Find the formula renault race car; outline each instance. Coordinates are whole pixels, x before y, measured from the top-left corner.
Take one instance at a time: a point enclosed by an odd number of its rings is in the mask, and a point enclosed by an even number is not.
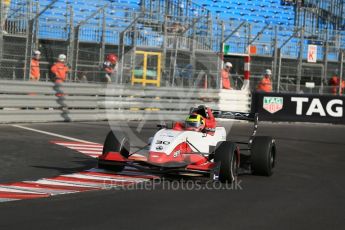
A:
[[[99,156],[98,163],[99,168],[109,169],[117,171],[122,171],[125,166],[133,167],[139,170],[152,173],[173,174],[194,174],[208,176],[215,180],[219,180],[222,182],[233,182],[239,174],[254,174],[258,175],[271,176],[275,165],[276,155],[276,148],[275,141],[272,137],[266,136],[256,136],[258,125],[258,114],[248,113],[214,111],[204,106],[200,106],[196,108],[191,108],[190,113],[185,122],[175,122],[171,128],[166,127],[166,125],[159,125],[160,130],[150,139],[148,144],[137,151],[133,152],[130,151],[130,140],[122,133],[115,133],[110,131],[106,138],[103,149],[103,154]],[[215,118],[220,118],[253,121],[254,125],[253,133],[247,142],[231,141],[231,137],[226,138],[226,131],[224,127],[218,127]]]

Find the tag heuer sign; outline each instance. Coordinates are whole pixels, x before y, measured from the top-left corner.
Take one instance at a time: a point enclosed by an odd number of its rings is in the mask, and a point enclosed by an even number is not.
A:
[[[281,110],[283,107],[283,97],[264,97],[263,100],[263,107],[264,109],[272,114],[277,112]]]

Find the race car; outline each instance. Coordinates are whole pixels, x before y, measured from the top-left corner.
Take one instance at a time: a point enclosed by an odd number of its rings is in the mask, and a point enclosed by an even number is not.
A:
[[[192,174],[208,176],[212,179],[224,182],[233,182],[239,174],[252,174],[268,176],[272,175],[276,159],[276,148],[275,141],[272,137],[266,136],[256,136],[258,125],[258,114],[249,113],[214,111],[202,105],[196,108],[191,108],[187,118],[184,122],[176,122],[169,128],[165,125],[158,125],[159,129],[149,141],[147,145],[134,152],[130,151],[130,141],[124,133],[119,133],[109,132],[104,143],[103,152],[98,159],[98,168],[110,169],[118,172],[123,170],[126,165],[144,171],[152,173],[169,174]],[[227,136],[225,128],[217,126],[216,118],[241,120],[245,120],[254,122],[253,132],[248,141],[236,141]]]

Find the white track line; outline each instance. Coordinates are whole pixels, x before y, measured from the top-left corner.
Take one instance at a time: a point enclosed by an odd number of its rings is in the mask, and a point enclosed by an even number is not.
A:
[[[103,149],[103,147],[96,148],[86,147],[72,147],[64,145],[59,145],[62,146],[67,147],[74,150],[89,151],[102,151]]]
[[[83,144],[79,142],[72,143],[68,142],[64,142],[60,141],[59,142],[55,141],[52,142],[55,144],[60,145],[73,148],[101,148],[104,146],[100,144]]]
[[[71,193],[76,193],[76,191],[72,190],[68,190],[66,189],[64,190],[44,188],[38,188],[22,186],[16,186],[10,185],[8,186],[1,186],[1,188],[15,189],[18,190],[25,192],[35,192],[47,194],[54,195],[66,194]]]
[[[102,151],[87,151],[79,150],[80,153],[87,154],[102,155]]]
[[[19,199],[16,199],[4,198],[0,198],[0,203],[3,202],[15,201]]]
[[[24,191],[20,189],[11,188],[1,187],[0,186],[0,191],[3,192],[7,192],[20,193],[35,194],[46,194],[46,193],[31,191]]]
[[[69,175],[64,175],[62,176],[68,177],[82,179],[100,180],[101,181],[110,181],[127,182],[143,182],[148,180],[149,179],[133,178],[117,178],[105,177],[89,175],[77,174],[67,174]]]
[[[58,182],[66,184],[64,185],[77,186],[75,187],[81,186],[85,186],[93,188],[97,188],[98,190],[102,190],[107,188],[105,183],[98,182],[90,182],[72,181],[67,181],[60,179],[46,179],[53,182]],[[117,185],[116,187],[118,187]]]
[[[149,180],[149,179],[137,177],[132,177],[123,175],[115,174],[105,174],[94,172],[89,171],[86,171],[79,173],[85,175],[95,176],[99,178],[105,178],[116,179],[136,181],[141,182],[139,181],[144,181]],[[95,173],[97,174],[94,174]]]
[[[88,188],[92,188],[92,186],[84,185],[74,186],[76,185],[66,184],[65,182],[55,181],[48,179],[39,179],[41,180],[33,181],[31,182],[38,183],[44,185],[51,185],[64,186],[77,187]]]
[[[92,142],[79,139],[62,135],[50,132],[48,132],[36,129],[26,127],[19,125],[11,125],[14,127],[26,130],[43,134],[47,135],[61,138],[74,141],[79,142],[90,144],[95,144],[99,145],[99,143]]]

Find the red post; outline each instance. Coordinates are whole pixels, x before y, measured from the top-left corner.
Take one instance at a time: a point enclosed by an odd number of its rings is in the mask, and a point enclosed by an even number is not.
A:
[[[244,65],[244,80],[249,80],[250,78],[250,60],[251,62],[250,56],[246,56],[245,58]]]
[[[249,86],[250,72],[250,62],[251,60],[249,55],[245,57],[244,64],[244,78],[243,85],[241,89],[242,90],[249,90]]]

